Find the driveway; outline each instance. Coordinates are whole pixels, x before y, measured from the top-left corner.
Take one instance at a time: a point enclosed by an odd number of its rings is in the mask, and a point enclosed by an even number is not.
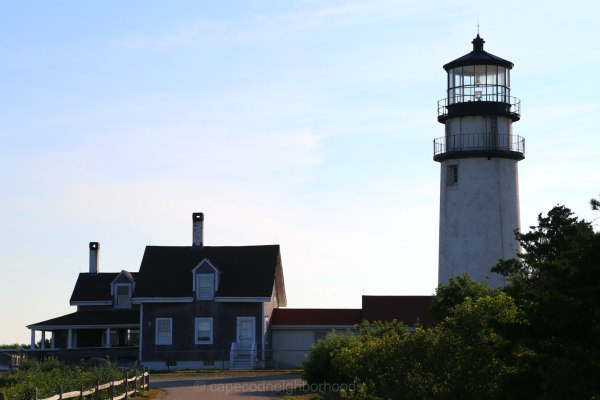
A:
[[[214,400],[236,400],[249,399],[256,400],[277,398],[283,392],[303,385],[300,374],[294,373],[262,372],[238,372],[240,373],[196,374],[183,373],[179,374],[151,375],[151,388],[155,388],[165,390],[166,394],[160,399],[165,400],[197,400],[201,399]]]

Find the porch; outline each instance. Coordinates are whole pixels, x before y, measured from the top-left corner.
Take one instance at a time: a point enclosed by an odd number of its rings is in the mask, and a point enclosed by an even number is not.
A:
[[[92,358],[107,358],[115,361],[123,359],[137,360],[139,348],[139,312],[130,310],[108,310],[106,311],[81,311],[27,326],[31,332],[30,356],[36,358],[52,356],[65,361],[74,361]],[[35,340],[39,335],[40,341]]]

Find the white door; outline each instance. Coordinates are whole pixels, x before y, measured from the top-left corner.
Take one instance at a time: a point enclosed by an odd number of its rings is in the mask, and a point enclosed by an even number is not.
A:
[[[255,317],[237,317],[237,340],[239,348],[241,354],[247,354],[251,351],[253,343],[255,342]]]

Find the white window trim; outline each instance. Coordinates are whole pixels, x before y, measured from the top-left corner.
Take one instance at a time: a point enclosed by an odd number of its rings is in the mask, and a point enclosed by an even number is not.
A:
[[[159,346],[162,345],[172,345],[173,329],[173,327],[172,318],[156,318],[155,321],[155,345]],[[170,329],[170,334],[168,343],[159,343],[159,333],[158,329],[159,321],[163,321],[165,320],[169,321]]]
[[[221,272],[219,268],[214,265],[208,258],[204,258],[192,271],[193,275],[194,273],[194,277],[198,274],[200,273],[196,271],[202,267],[202,266],[207,265],[214,271],[215,278],[214,289],[215,287],[215,292],[218,291],[220,282],[220,276]],[[197,289],[196,286],[196,278],[194,278],[193,285],[193,290],[195,293]]]
[[[126,270],[125,272],[124,270],[120,272],[111,283],[111,296],[114,295],[114,289],[116,284],[127,284],[125,283],[117,283],[122,276],[125,276],[128,281],[133,285],[132,288],[132,292],[135,287],[135,283],[126,273],[125,275]]]
[[[195,334],[194,338],[195,344],[213,344],[213,334],[214,330],[213,319],[212,317],[203,317],[199,318],[195,318]],[[207,341],[199,341],[198,338],[198,322],[200,321],[209,321],[210,323],[210,339]]]
[[[132,297],[133,285],[129,283],[117,283],[119,284],[114,284],[114,304],[115,308],[122,309],[130,309],[132,304]],[[120,306],[117,301],[118,299],[118,287],[121,287],[120,286],[128,288],[129,304],[125,306]]]

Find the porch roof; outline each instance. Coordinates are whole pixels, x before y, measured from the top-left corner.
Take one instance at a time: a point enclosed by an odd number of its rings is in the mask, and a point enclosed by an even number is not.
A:
[[[26,328],[40,330],[51,330],[75,328],[120,328],[130,327],[135,328],[139,327],[139,310],[105,310],[101,311],[93,310],[87,310],[85,311],[79,311],[44,321],[28,325]]]

